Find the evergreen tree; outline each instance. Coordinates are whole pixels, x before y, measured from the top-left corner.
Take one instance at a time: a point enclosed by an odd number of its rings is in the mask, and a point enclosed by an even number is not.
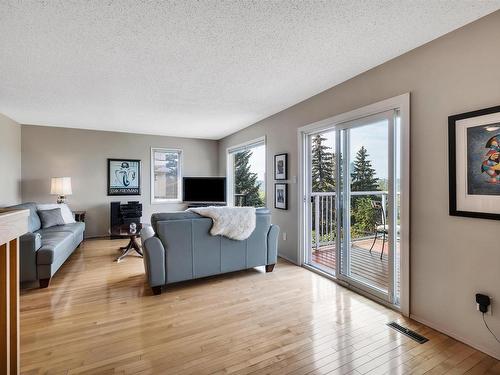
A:
[[[313,136],[312,145],[312,188],[314,192],[324,192],[333,191],[335,186],[335,154],[330,151],[331,147],[326,146],[322,143],[327,139],[319,135]]]
[[[375,169],[373,168],[366,148],[362,146],[357,153],[353,165],[351,175],[351,191],[375,191],[379,190],[379,179],[375,177]],[[375,220],[375,212],[371,206],[371,201],[374,199],[378,201],[379,197],[353,196],[351,202],[351,234],[353,237],[365,235],[373,231]]]
[[[353,167],[351,175],[351,191],[377,191],[379,186],[378,182],[378,178],[375,177],[375,170],[372,166],[371,161],[368,159],[369,155],[366,149],[363,145],[357,153],[356,157],[353,163]]]
[[[264,205],[263,199],[259,196],[260,185],[257,181],[258,175],[250,171],[250,165],[249,161],[252,154],[252,150],[249,150],[236,153],[234,158],[235,166],[235,194],[244,194],[245,198],[244,202],[246,206],[253,206],[258,207]],[[236,201],[235,203],[244,203]]]

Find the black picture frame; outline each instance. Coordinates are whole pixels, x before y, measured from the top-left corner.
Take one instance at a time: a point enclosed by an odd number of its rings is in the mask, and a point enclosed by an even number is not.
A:
[[[455,216],[496,220],[500,220],[500,213],[496,214],[492,213],[475,211],[465,211],[457,209],[457,160],[456,139],[457,135],[456,131],[457,121],[487,115],[498,113],[500,114],[500,105],[479,110],[453,115],[448,117],[448,129],[449,175],[449,216]]]
[[[141,195],[141,160],[139,159],[112,158],[107,158],[107,196],[136,196]],[[137,187],[127,188],[129,187],[116,187],[112,185],[111,180],[111,173],[112,163],[123,163],[136,164],[137,168]]]
[[[287,180],[288,178],[288,155],[287,153],[284,153],[280,154],[274,155],[274,179],[279,181],[282,180]],[[283,173],[277,173],[279,172],[279,168],[278,164],[281,160],[284,164],[282,167],[283,171]]]
[[[288,208],[288,184],[286,183],[275,183],[274,186],[274,208],[278,209],[287,210]],[[282,187],[284,192],[283,201],[279,203],[279,199],[278,188]]]

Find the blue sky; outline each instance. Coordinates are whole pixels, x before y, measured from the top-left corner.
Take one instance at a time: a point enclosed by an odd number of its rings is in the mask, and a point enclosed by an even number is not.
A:
[[[252,149],[252,154],[250,158],[250,169],[252,173],[257,173],[258,177],[258,180],[265,180],[265,169],[266,163],[265,146],[261,145]]]
[[[377,178],[388,178],[388,129],[386,120],[373,124],[351,129],[350,133],[351,143],[351,161],[353,161],[357,152],[358,152],[362,145],[367,149],[372,165],[375,169]],[[323,143],[330,147],[334,148],[334,132],[330,132],[322,134],[327,140]]]

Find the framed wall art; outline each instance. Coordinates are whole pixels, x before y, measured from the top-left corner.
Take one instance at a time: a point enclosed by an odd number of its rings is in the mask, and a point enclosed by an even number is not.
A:
[[[500,106],[449,116],[449,215],[500,220]]]
[[[141,161],[134,159],[108,159],[108,196],[140,195],[141,193],[140,179],[141,167]]]
[[[275,195],[274,200],[275,198],[274,206],[275,208],[280,209],[287,210],[288,208],[288,184],[284,183],[275,183]]]
[[[274,156],[274,179],[277,180],[287,180],[287,167],[288,169],[287,162],[287,153],[282,153],[284,154],[279,154]]]

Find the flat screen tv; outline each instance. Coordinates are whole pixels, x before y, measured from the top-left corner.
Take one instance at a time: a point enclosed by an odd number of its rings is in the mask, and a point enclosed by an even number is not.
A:
[[[187,202],[200,203],[222,203],[226,202],[226,177],[183,177],[183,200]]]

